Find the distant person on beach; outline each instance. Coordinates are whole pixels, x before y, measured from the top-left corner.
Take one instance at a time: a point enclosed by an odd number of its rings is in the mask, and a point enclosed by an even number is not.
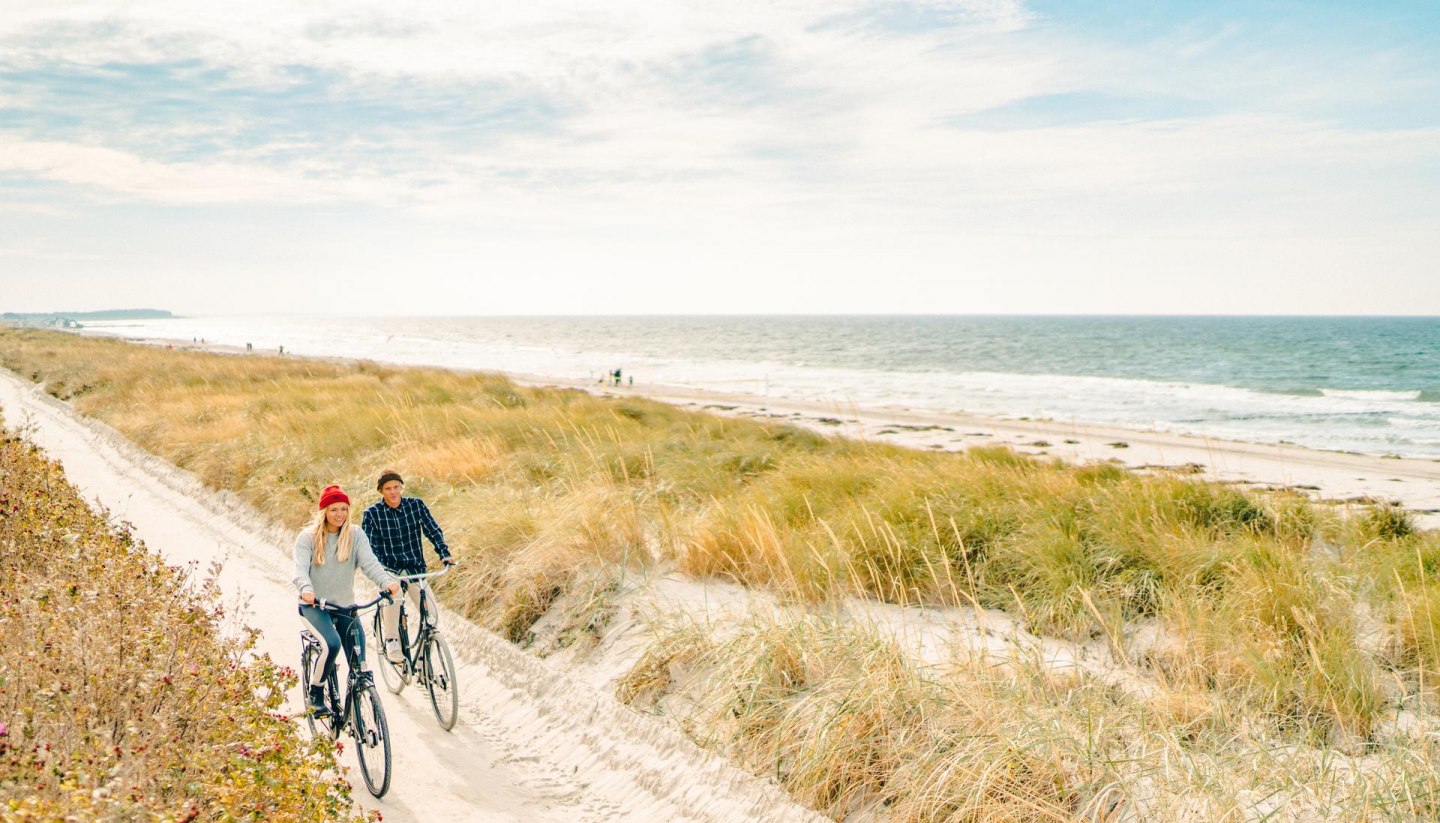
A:
[[[339,605],[355,604],[354,580],[357,569],[391,595],[399,593],[400,585],[377,558],[364,531],[352,528],[349,518],[350,499],[339,487],[332,485],[323,489],[319,502],[319,515],[311,525],[299,530],[294,547],[296,574],[294,579],[300,598],[299,614],[321,641],[325,653],[317,659],[310,674],[311,687],[307,699],[312,710],[323,713],[325,709],[324,684],[343,642],[349,642],[359,662],[364,661],[364,641],[362,625],[354,616],[325,610],[316,606],[317,598]]]
[[[613,385],[617,387],[621,385],[622,379],[622,370],[617,368],[613,372]]]
[[[423,574],[426,570],[421,536],[429,540],[436,554],[447,567],[455,564],[441,530],[422,499],[403,496],[404,480],[398,472],[388,469],[381,473],[376,486],[383,499],[364,510],[362,526],[381,564],[396,576]],[[387,658],[394,662],[402,661],[398,630],[400,606],[396,603],[381,607],[383,637]],[[419,614],[419,588],[406,585],[405,590],[411,602],[413,614]]]

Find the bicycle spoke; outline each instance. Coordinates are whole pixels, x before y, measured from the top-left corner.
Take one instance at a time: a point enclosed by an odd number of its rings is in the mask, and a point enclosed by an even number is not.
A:
[[[458,692],[453,661],[447,642],[437,633],[431,633],[423,651],[422,668],[432,707],[441,727],[447,731],[453,728],[458,717]]]
[[[370,792],[376,797],[382,797],[388,790],[390,782],[391,753],[387,722],[374,685],[364,685],[353,692],[352,721],[352,733],[355,739],[355,749],[363,777]]]

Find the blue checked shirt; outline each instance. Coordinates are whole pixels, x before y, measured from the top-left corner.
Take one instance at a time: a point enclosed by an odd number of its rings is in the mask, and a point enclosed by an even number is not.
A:
[[[362,528],[369,540],[376,556],[387,569],[400,574],[417,574],[425,571],[421,536],[428,538],[441,560],[448,559],[450,554],[441,530],[423,501],[419,498],[402,497],[397,508],[392,509],[382,500],[367,508],[363,515]]]

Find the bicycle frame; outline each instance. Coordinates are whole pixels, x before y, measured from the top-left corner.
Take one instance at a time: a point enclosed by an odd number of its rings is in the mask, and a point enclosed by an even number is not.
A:
[[[417,608],[412,612],[407,597],[400,599],[395,638],[400,644],[400,657],[394,661],[382,657],[377,669],[391,694],[400,694],[413,678],[428,692],[431,705],[442,729],[448,731],[453,728],[459,713],[455,668],[449,647],[438,625],[438,609],[433,592],[425,582],[426,578],[446,573],[444,569],[437,572],[400,577],[402,583],[417,586]],[[381,614],[377,613],[374,619],[376,645],[383,646],[386,635]],[[413,639],[410,635],[409,615],[418,612],[419,621]]]
[[[370,675],[369,669],[361,666],[358,659],[359,651],[350,637],[342,638],[342,647],[347,663],[347,680],[343,702],[339,693],[338,677],[335,667],[331,668],[323,683],[332,714],[336,721],[331,724],[332,735],[336,738],[351,725],[351,707],[358,683],[365,679],[363,675]],[[324,611],[350,614],[355,620],[354,627],[360,628],[360,614],[386,600],[392,599],[388,593],[383,592],[369,603],[346,606],[339,606],[329,603],[323,598],[316,600],[314,606]],[[314,645],[319,654],[320,641],[308,627],[301,631],[303,660],[305,646]]]
[[[433,595],[428,585],[424,581],[428,578],[441,576],[447,572],[447,567],[435,572],[397,577],[400,582],[417,584],[419,591],[419,626],[413,639],[409,638],[406,616],[407,598],[402,596],[398,600],[398,606],[401,610],[398,622],[398,632],[407,673],[419,672],[419,658],[430,635],[439,633],[439,627],[430,621],[428,611]]]

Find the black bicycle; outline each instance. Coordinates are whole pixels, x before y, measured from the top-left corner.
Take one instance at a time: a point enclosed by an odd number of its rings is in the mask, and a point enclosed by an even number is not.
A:
[[[343,732],[353,738],[362,775],[371,794],[378,798],[388,791],[391,775],[391,743],[386,720],[371,673],[357,659],[358,614],[389,598],[383,594],[369,603],[338,607],[321,599],[314,604],[323,610],[348,614],[356,618],[350,635],[343,643],[349,670],[344,698],[339,694],[335,666],[327,675],[325,685],[326,712],[308,711],[307,719],[313,736],[322,734],[337,740]],[[303,694],[309,695],[310,673],[317,658],[325,653],[320,641],[309,628],[301,631]]]
[[[413,678],[427,689],[434,713],[441,727],[448,731],[454,728],[458,715],[458,693],[454,664],[450,649],[438,625],[439,612],[432,602],[433,595],[425,579],[445,574],[446,569],[431,573],[399,577],[403,585],[416,585],[419,589],[419,620],[413,641],[409,636],[408,597],[399,597],[401,611],[398,630],[403,660],[395,662],[386,658],[379,609],[375,614],[373,635],[376,645],[381,676],[390,692],[398,695]]]

